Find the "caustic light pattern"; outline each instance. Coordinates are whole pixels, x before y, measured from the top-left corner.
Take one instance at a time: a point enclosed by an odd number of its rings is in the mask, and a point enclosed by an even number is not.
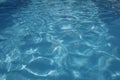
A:
[[[98,9],[94,3],[90,0],[35,0],[31,0],[27,6],[21,7],[17,10],[13,10],[17,12],[11,14],[12,20],[11,18],[12,25],[0,30],[0,80],[116,80],[120,76],[120,72],[114,71],[112,70],[111,66],[114,65],[114,61],[120,62],[120,59],[114,55],[116,51],[112,45],[109,41],[113,37],[109,35],[108,30],[104,22],[101,21],[99,17]],[[6,1],[0,0],[1,4]],[[9,24],[6,21],[5,24]]]

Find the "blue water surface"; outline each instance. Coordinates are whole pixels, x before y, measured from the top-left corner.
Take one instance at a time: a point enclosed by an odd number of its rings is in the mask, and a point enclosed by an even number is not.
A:
[[[0,0],[0,80],[120,80],[120,40],[120,0],[108,0],[104,1],[100,0]]]

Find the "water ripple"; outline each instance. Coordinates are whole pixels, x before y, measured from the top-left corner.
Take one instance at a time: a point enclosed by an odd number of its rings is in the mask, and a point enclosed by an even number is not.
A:
[[[14,25],[12,26],[7,28],[3,31],[0,34],[0,55],[3,57],[0,57],[0,80],[15,80],[16,76],[19,80],[106,80],[106,76],[104,74],[107,70],[109,74],[110,74],[110,70],[109,72],[108,69],[110,66],[112,60],[115,60],[120,61],[118,57],[113,54],[115,51],[113,47],[112,49],[112,45],[109,41],[110,37],[111,37],[108,33],[108,28],[107,30],[106,26],[99,18],[98,8],[96,6],[91,0],[83,1],[85,0],[51,0],[49,3],[49,0],[45,0],[41,1],[37,0],[31,0],[31,3],[26,7],[20,9],[16,14],[12,15],[14,20],[13,19]],[[109,75],[113,77],[119,76],[119,73],[115,73],[114,75]]]

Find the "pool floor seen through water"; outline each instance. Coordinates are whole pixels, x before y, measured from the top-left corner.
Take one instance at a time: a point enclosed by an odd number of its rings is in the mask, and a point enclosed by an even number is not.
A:
[[[119,42],[120,38],[119,33],[120,35],[120,23],[119,25],[120,17],[120,11],[119,7],[120,7],[119,1],[113,1],[109,0],[105,1],[95,0],[41,0],[26,0],[28,1],[20,0],[15,0],[11,1],[7,0],[0,0],[0,80],[120,80],[120,54],[119,56],[120,48],[120,44]]]

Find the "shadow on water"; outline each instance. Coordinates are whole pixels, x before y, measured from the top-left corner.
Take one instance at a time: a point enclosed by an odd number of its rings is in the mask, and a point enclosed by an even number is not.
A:
[[[5,29],[5,28],[9,27],[13,25],[12,19],[13,19],[12,15],[16,13],[18,11],[20,11],[18,10],[22,7],[26,7],[28,4],[29,2],[30,4],[30,0],[7,0],[3,3],[0,3],[0,31]]]
[[[95,3],[99,9],[99,13],[100,15],[99,16],[101,20],[108,24],[115,20],[116,20],[120,18],[120,0],[92,0],[94,3],[95,1]]]
[[[120,42],[119,43],[120,39],[120,0],[92,0],[94,3],[95,1],[95,3],[99,9],[99,18],[105,23],[109,30],[109,33],[114,36],[115,36],[115,39],[111,41],[114,45],[119,47],[118,49],[118,53],[120,53]],[[120,55],[119,56],[120,58]]]
[[[91,0],[94,1],[97,6],[99,9],[99,17],[102,21],[106,23],[108,28],[109,28],[110,33],[115,36],[120,38],[120,35],[117,34],[120,34],[120,22],[119,24],[120,20],[120,0]]]

